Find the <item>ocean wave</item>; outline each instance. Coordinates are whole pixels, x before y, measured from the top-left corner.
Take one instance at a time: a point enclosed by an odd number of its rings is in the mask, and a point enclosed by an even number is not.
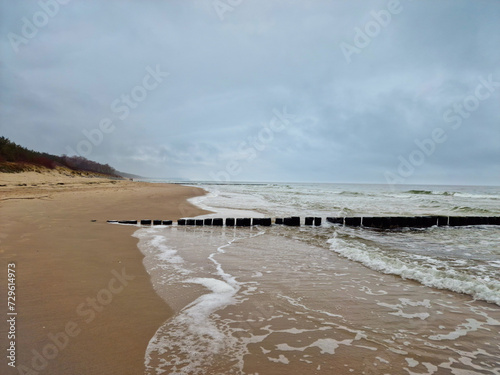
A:
[[[444,192],[440,191],[422,190],[409,190],[404,192],[407,194],[422,195],[436,195],[449,196],[453,196],[457,193],[453,192],[445,191]]]
[[[500,195],[486,194],[474,194],[458,192],[454,194],[457,197],[464,198],[483,199],[487,199],[500,200]]]
[[[459,293],[467,294],[476,299],[496,304],[500,306],[500,282],[487,277],[483,278],[479,276],[469,274],[465,271],[454,269],[447,267],[444,263],[437,265],[435,260],[420,255],[418,258],[412,258],[396,257],[393,255],[388,255],[375,246],[369,246],[361,242],[346,241],[336,236],[328,240],[331,250],[346,258],[360,263],[373,270],[387,274],[391,274],[400,276],[404,279],[409,279],[417,281],[426,286],[441,289],[445,289]]]
[[[452,208],[452,211],[469,213],[473,212],[476,213],[482,213],[486,214],[493,213],[493,212],[487,209],[480,208],[476,208],[465,206],[456,206]]]
[[[338,193],[339,195],[352,196],[366,196],[367,194],[361,192],[351,191],[340,191],[342,192]]]
[[[424,190],[408,190],[410,191],[406,191],[405,193],[412,194],[421,194],[430,195],[434,193],[432,191]]]
[[[496,200],[500,199],[500,195],[494,194],[469,193],[463,192],[445,191],[423,190],[413,189],[415,190],[409,190],[404,192],[405,194],[420,195],[427,195],[450,196],[458,198],[487,199],[492,199]]]

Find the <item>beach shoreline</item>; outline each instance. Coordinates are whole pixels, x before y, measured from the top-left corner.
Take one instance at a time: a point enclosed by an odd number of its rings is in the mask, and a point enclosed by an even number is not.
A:
[[[498,227],[488,226],[418,228],[414,230],[382,231],[326,223],[320,226],[289,227],[280,225],[244,227],[196,225],[152,227],[139,230],[136,234],[141,240],[139,247],[146,257],[144,262],[158,293],[168,302],[175,299],[177,306],[171,305],[176,314],[160,328],[150,342],[147,353],[148,373],[211,374],[271,373],[276,374],[428,373],[437,374],[479,371],[496,375],[498,340],[494,333],[500,321],[498,305],[486,301],[498,288],[496,273]],[[201,201],[201,207],[216,210],[216,217],[245,217],[237,213],[252,209],[269,217],[306,216],[328,216],[336,208],[348,207],[351,214],[372,216],[382,208],[390,215],[397,215],[403,207],[411,215],[428,214],[428,201],[438,201],[443,212],[453,214],[457,205],[482,214],[485,209],[498,216],[496,201],[499,195],[496,189],[457,187],[402,187],[399,192],[387,192],[360,185],[272,184],[257,187],[236,184],[219,186],[215,189],[201,185],[210,193]],[[192,289],[196,287],[204,287],[202,296]]]
[[[181,217],[200,215],[206,213],[186,200],[206,193],[203,189],[178,185],[148,183],[85,177],[70,177],[53,172],[45,173],[27,172],[18,174],[0,174],[0,256],[2,267],[6,274],[8,264],[15,263],[16,273],[16,285],[15,368],[8,366],[8,360],[2,360],[2,373],[17,374],[19,370],[40,374],[144,374],[144,354],[149,341],[159,326],[172,315],[172,309],[153,290],[150,278],[143,265],[143,255],[137,247],[138,240],[132,236],[137,227],[110,225],[105,220],[120,219],[152,219],[175,220]],[[2,347],[7,347],[7,324],[1,324]],[[7,297],[6,284],[2,282],[2,296]],[[7,305],[3,304],[1,309],[5,317]]]

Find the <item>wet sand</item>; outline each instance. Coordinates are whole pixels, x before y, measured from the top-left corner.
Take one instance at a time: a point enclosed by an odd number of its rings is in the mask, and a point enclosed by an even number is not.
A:
[[[142,263],[143,257],[137,247],[137,239],[130,235],[138,228],[106,224],[107,219],[175,219],[185,216],[194,216],[205,212],[188,203],[185,199],[204,194],[202,189],[166,184],[151,184],[128,181],[116,181],[100,178],[72,177],[54,173],[45,174],[28,172],[20,174],[0,174],[0,255],[2,274],[6,278],[8,263],[16,263],[16,369],[9,367],[4,355],[0,366],[2,374],[17,374],[20,369],[32,374],[144,374],[144,354],[149,341],[161,324],[172,315],[172,310],[153,290],[150,278]],[[7,324],[0,325],[2,348],[7,347]],[[2,281],[0,285],[2,299],[7,299],[6,283]],[[6,316],[6,304],[2,302],[1,315]]]

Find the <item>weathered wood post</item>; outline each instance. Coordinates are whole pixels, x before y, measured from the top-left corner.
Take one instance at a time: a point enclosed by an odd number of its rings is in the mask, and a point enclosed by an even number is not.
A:
[[[223,219],[221,218],[214,218],[212,221],[213,226],[223,226]]]

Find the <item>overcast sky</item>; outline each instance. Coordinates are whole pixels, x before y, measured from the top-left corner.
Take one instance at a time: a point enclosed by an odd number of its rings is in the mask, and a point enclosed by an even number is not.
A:
[[[173,177],[200,180],[474,184],[500,185],[500,1],[422,0],[361,1],[227,0],[113,1],[50,0],[34,1],[1,1],[0,6],[0,134],[28,148],[56,154],[78,154],[127,172],[154,177]]]

